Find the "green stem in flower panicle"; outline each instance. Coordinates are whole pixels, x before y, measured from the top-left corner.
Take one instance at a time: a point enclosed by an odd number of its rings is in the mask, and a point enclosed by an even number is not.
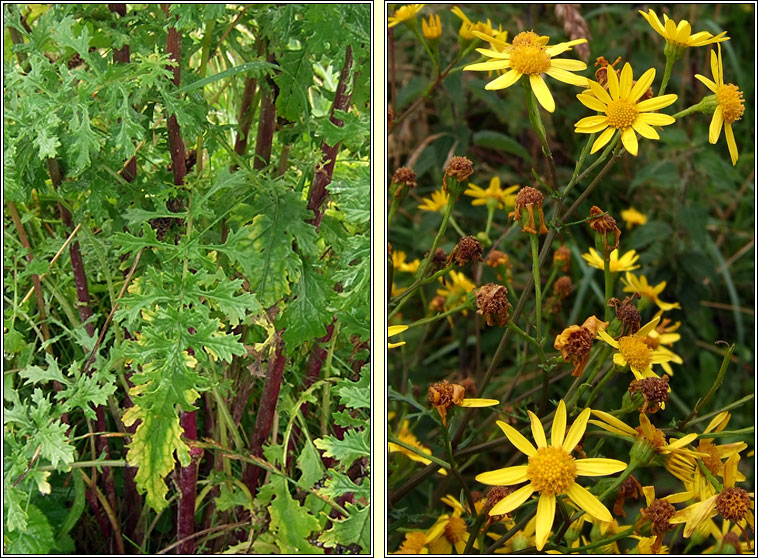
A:
[[[426,275],[432,262],[436,250],[445,232],[452,213],[452,211],[456,201],[455,196],[450,195],[445,209],[440,227],[435,237],[432,245],[426,258],[420,266],[416,276],[416,280],[422,280]]]
[[[539,242],[537,234],[530,234],[531,251],[532,259],[532,272],[534,281],[536,312],[536,336],[538,343],[542,343],[541,325],[542,319],[542,296],[540,280],[539,247]]]
[[[546,133],[537,101],[526,76],[522,76],[521,82],[525,91],[529,120],[539,139],[541,144],[543,153],[547,159],[550,187],[552,192],[557,191],[556,177],[553,157],[547,139]]]

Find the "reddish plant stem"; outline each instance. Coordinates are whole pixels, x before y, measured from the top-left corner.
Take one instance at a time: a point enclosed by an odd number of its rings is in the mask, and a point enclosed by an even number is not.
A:
[[[257,170],[261,169],[268,165],[270,161],[275,124],[276,114],[276,107],[275,84],[269,78],[268,82],[269,88],[262,91],[261,108],[257,132],[255,154],[253,168]],[[268,56],[268,62],[274,62],[273,54]]]
[[[254,456],[263,457],[263,444],[270,435],[279,394],[286,361],[283,351],[283,344],[281,339],[277,339],[277,345],[274,359],[269,364],[257,415],[255,427],[251,437],[251,452]],[[243,481],[251,492],[252,497],[255,497],[262,469],[256,466],[248,465],[243,474]]]
[[[195,533],[194,519],[198,462],[202,455],[202,451],[194,448],[190,450],[191,461],[188,466],[179,468],[179,479],[180,497],[177,510],[177,539],[182,541],[178,548],[178,554],[193,554],[195,547],[195,538],[191,536]],[[172,169],[175,186],[183,184],[186,174],[185,146],[181,136],[181,130],[175,115],[171,115],[167,121],[169,146],[172,163]],[[181,47],[181,33],[174,27],[169,27],[167,35],[166,49],[175,64],[171,69],[173,76],[172,82],[176,87],[180,87]],[[183,436],[190,440],[197,440],[197,416],[196,411],[180,412],[180,422],[184,431]],[[165,15],[169,19],[169,4],[161,4]]]
[[[234,146],[234,150],[237,154],[242,155],[246,152],[248,141],[249,132],[252,124],[252,120],[254,115],[253,104],[257,88],[257,78],[246,77],[245,81],[245,85],[242,98],[238,122],[239,122],[239,131]],[[236,165],[232,166],[236,169]]]
[[[309,222],[318,228],[323,217],[324,209],[324,203],[328,194],[327,187],[331,183],[336,158],[339,151],[340,141],[333,146],[329,146],[325,140],[322,144],[322,157],[316,169],[314,179],[309,192],[308,207],[315,215]],[[353,62],[352,50],[349,44],[346,49],[345,60],[336,91],[330,115],[330,120],[335,126],[343,127],[343,121],[335,117],[335,111],[340,110],[344,112],[348,110],[352,94],[352,88],[347,89]]]
[[[77,309],[86,331],[90,337],[94,337],[94,324],[90,319],[93,314],[89,301],[89,294],[87,277],[81,252],[79,242],[74,240],[69,247],[70,255],[79,304],[77,304]],[[104,467],[102,476],[106,494],[112,509],[116,509],[115,485],[113,479],[113,470],[109,467]],[[57,189],[62,182],[63,177],[59,162],[55,159],[50,158],[46,161],[53,185]],[[100,432],[107,432],[107,424],[103,406],[95,406],[96,416],[96,429]],[[105,459],[110,459],[110,453],[107,438],[97,435],[95,442],[98,456],[105,454]],[[64,224],[70,229],[75,229],[71,214],[65,206],[59,202],[58,207],[59,214]],[[108,538],[110,536],[110,527],[107,527]]]

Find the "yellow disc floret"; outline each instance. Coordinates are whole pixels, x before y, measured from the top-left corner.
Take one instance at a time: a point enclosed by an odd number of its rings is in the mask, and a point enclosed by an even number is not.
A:
[[[639,370],[647,369],[652,363],[653,350],[646,344],[644,340],[634,336],[626,336],[618,339],[619,349],[620,353],[632,368]]]
[[[562,494],[568,491],[577,475],[577,469],[575,460],[570,454],[560,447],[544,447],[537,450],[536,454],[529,458],[529,464],[527,468],[527,475],[535,490],[548,495]]]
[[[511,67],[521,73],[529,75],[540,74],[550,69],[550,56],[546,51],[544,47],[537,45],[524,45],[522,46],[514,46],[511,53],[510,60]]]
[[[635,119],[638,113],[637,104],[624,99],[610,101],[607,106],[607,117],[609,126],[618,129],[625,129],[631,126]]]
[[[743,94],[735,84],[724,84],[717,88],[716,95],[717,101],[723,112],[723,118],[726,123],[730,124],[741,118],[744,112],[744,105]]]

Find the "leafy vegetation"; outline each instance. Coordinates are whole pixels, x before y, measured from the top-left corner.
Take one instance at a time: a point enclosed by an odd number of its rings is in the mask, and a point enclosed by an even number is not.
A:
[[[4,549],[12,553],[153,553],[157,551],[275,553],[369,553],[369,438],[370,134],[370,10],[368,5],[87,5],[4,5],[4,143],[5,242],[4,261]]]

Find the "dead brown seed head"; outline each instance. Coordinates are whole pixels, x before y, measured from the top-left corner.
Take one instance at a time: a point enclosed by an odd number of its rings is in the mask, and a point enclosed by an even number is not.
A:
[[[399,167],[395,172],[392,178],[392,182],[396,184],[402,184],[409,188],[414,188],[417,186],[416,177],[416,173],[411,169],[407,167]]]
[[[475,238],[471,236],[461,237],[458,243],[449,256],[448,260],[455,260],[458,266],[463,266],[470,262],[482,261],[483,250],[479,241]]]
[[[570,277],[565,275],[558,278],[555,282],[553,287],[555,295],[560,299],[566,298],[573,290],[573,285],[572,281]]]
[[[650,377],[632,381],[628,389],[631,395],[640,392],[643,396],[646,402],[640,412],[656,413],[661,407],[661,404],[665,404],[669,397],[669,377],[664,374],[663,378]]]
[[[489,283],[479,288],[476,293],[477,314],[485,316],[487,325],[492,326],[496,324],[501,327],[506,324],[510,316],[511,306],[507,298],[507,291],[506,287],[493,283]]]
[[[750,510],[750,496],[744,489],[736,487],[728,487],[723,489],[716,498],[715,506],[718,513],[725,519],[729,521],[739,522],[746,517]]]

